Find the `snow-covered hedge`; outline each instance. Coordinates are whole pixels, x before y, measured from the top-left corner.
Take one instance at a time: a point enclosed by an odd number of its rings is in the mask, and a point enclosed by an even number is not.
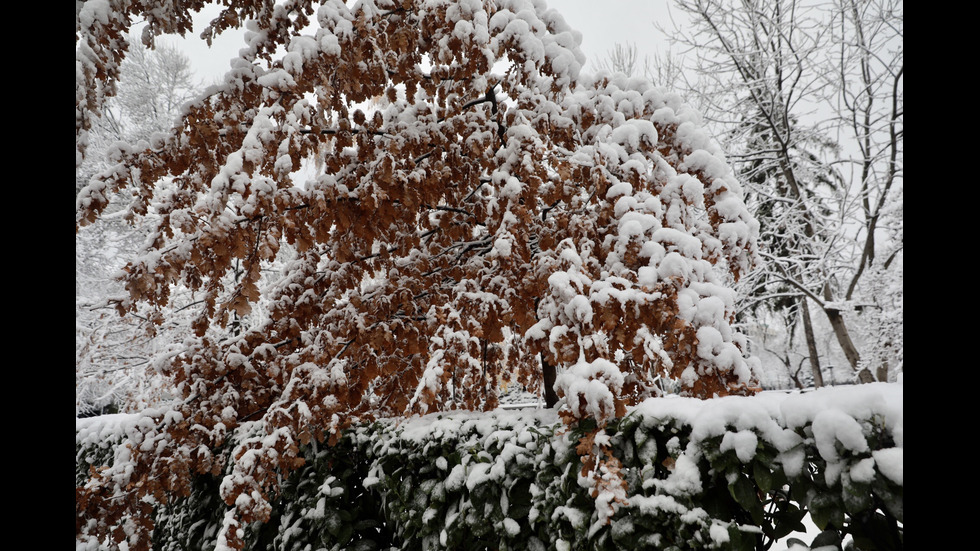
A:
[[[620,475],[629,483],[624,500],[602,491],[593,496],[576,449],[581,435],[595,427],[566,428],[552,411],[534,410],[439,414],[406,420],[388,420],[350,430],[336,446],[312,445],[304,450],[306,463],[287,480],[268,523],[251,525],[244,537],[251,548],[296,551],[327,549],[755,549],[757,539],[780,538],[803,527],[800,522],[808,511],[827,542],[847,532],[861,549],[889,548],[889,539],[903,537],[903,403],[902,384],[873,384],[793,394],[775,393],[708,400],[665,398],[648,400],[596,437],[605,440],[621,463]],[[213,549],[225,507],[218,494],[223,478],[204,474],[197,478],[189,496],[158,508],[154,545],[160,550]],[[89,465],[103,465],[117,455],[117,446],[140,421],[130,415],[77,420],[76,485],[83,484]],[[263,434],[261,425],[242,425],[228,448]]]

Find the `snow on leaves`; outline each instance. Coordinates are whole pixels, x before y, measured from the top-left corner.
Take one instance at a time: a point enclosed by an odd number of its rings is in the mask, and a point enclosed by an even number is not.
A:
[[[314,9],[308,2],[236,3],[212,24],[213,33],[249,18],[246,47],[221,83],[187,106],[181,124],[152,148],[132,148],[79,195],[77,223],[95,221],[112,192],[132,184],[139,190],[131,215],[135,220],[151,209],[161,217],[144,254],[128,265],[126,282],[134,300],[166,305],[170,285],[181,283],[204,297],[187,350],[168,367],[185,396],[176,409],[202,429],[171,435],[172,453],[187,453],[178,473],[204,468],[190,451],[218,446],[213,429],[261,418],[268,434],[242,445],[221,494],[233,512],[226,522],[227,546],[236,547],[235,525],[265,518],[280,473],[297,468],[296,446],[312,439],[335,441],[343,428],[371,419],[442,410],[495,408],[497,384],[510,378],[537,383],[542,359],[562,369],[556,388],[565,399],[562,414],[570,424],[589,419],[599,422],[582,449],[598,487],[615,488],[622,480],[600,441],[602,427],[630,405],[678,384],[681,393],[699,397],[756,392],[741,338],[731,327],[735,306],[729,285],[754,264],[756,225],[742,203],[740,188],[715,145],[698,129],[698,117],[677,96],[621,75],[580,76],[584,59],[577,34],[543,3],[518,0],[447,2],[432,0],[366,1],[350,6],[335,0]],[[240,334],[221,335],[222,327],[267,300],[268,320]],[[285,246],[296,252],[268,293],[259,289],[260,274]],[[148,494],[157,494],[153,467],[134,475]],[[84,43],[101,40],[102,26],[78,25]],[[155,182],[172,177],[174,191],[156,194]],[[143,451],[134,461],[155,467],[154,451]],[[78,87],[93,88],[100,79],[85,76]],[[187,14],[172,7],[173,26]]]

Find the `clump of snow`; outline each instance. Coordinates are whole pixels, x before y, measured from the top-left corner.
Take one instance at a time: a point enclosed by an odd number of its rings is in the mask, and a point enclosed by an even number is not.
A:
[[[521,528],[518,522],[510,518],[504,518],[503,523],[506,531],[511,537],[517,536],[520,532]]]
[[[717,545],[728,543],[730,541],[730,537],[727,528],[719,524],[712,524],[709,530],[709,534],[713,542]]]
[[[616,365],[606,360],[599,358],[592,362],[588,362],[581,358],[578,362],[567,369],[557,377],[556,386],[566,398],[566,406],[570,408],[573,414],[579,419],[592,418],[603,424],[615,416],[615,401],[622,389],[625,378]]]
[[[731,450],[735,450],[736,455],[742,463],[747,463],[751,461],[755,455],[758,444],[758,438],[754,432],[746,430],[735,432],[726,432],[724,436],[719,450],[723,452]]]
[[[902,447],[895,447],[872,452],[876,467],[882,474],[897,484],[903,485],[903,465],[904,461],[903,457],[904,453]]]

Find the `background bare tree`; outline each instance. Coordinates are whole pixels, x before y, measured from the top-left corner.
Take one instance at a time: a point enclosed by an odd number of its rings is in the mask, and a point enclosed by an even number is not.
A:
[[[903,368],[902,305],[903,60],[903,14],[901,1],[842,0],[812,3],[794,0],[725,2],[720,0],[678,0],[675,4],[690,22],[664,31],[672,38],[675,55],[638,63],[635,48],[621,47],[611,52],[605,67],[652,73],[651,64],[672,75],[679,63],[685,70],[670,82],[705,113],[707,125],[725,139],[725,148],[748,192],[748,203],[761,224],[760,248],[765,261],[741,283],[741,319],[760,328],[775,325],[786,327],[774,356],[797,374],[801,359],[808,358],[813,384],[823,384],[818,349],[821,328],[828,326],[846,363],[860,382],[888,379]],[[804,347],[794,345],[801,333]]]
[[[109,410],[136,411],[165,398],[151,359],[165,352],[173,330],[178,326],[179,313],[175,312],[159,325],[152,323],[143,312],[136,311],[121,316],[116,307],[129,303],[128,292],[116,277],[128,256],[138,250],[147,235],[149,226],[134,226],[125,217],[124,206],[134,199],[123,189],[109,213],[96,224],[81,228],[76,237],[76,415]],[[152,51],[135,40],[130,40],[129,54],[121,63],[117,94],[109,98],[90,129],[88,154],[76,170],[76,195],[93,175],[110,167],[115,144],[148,142],[155,133],[166,132],[179,117],[181,105],[194,96],[198,85],[194,82],[189,59],[176,47],[161,42]]]
[[[645,78],[656,85],[672,90],[677,90],[683,88],[684,68],[680,56],[675,56],[671,50],[664,52],[640,53],[635,43],[617,43],[607,54],[605,58],[600,58],[594,61],[595,68],[612,73],[621,72],[629,76],[636,76]]]

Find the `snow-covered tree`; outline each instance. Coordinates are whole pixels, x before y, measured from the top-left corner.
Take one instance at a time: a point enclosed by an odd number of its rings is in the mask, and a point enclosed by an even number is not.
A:
[[[901,2],[838,0],[824,2],[679,0],[676,4],[691,22],[668,33],[684,52],[689,71],[683,88],[706,114],[709,127],[720,137],[741,181],[746,184],[748,205],[761,224],[760,249],[764,261],[740,283],[743,310],[764,323],[781,320],[789,329],[790,341],[797,326],[802,326],[813,377],[819,383],[821,375],[812,328],[821,314],[852,372],[861,382],[891,378],[902,363],[901,284],[903,239],[901,230],[903,165],[903,15]]]
[[[109,408],[134,412],[167,398],[166,387],[153,369],[152,361],[180,339],[179,304],[169,312],[162,327],[151,323],[141,311],[126,312],[122,317],[115,306],[127,300],[125,287],[114,277],[128,257],[136,253],[146,236],[144,228],[126,222],[124,206],[133,198],[121,189],[112,208],[95,224],[87,226],[76,234],[76,415]],[[111,166],[106,156],[118,141],[134,143],[170,129],[179,116],[181,104],[193,96],[194,88],[189,59],[174,46],[161,45],[152,51],[136,42],[121,65],[117,94],[105,103],[90,132],[88,154],[76,171],[76,195],[93,175]],[[186,295],[181,298],[184,303],[193,302]]]
[[[591,419],[596,427],[579,443],[597,495],[614,495],[620,478],[601,429],[628,406],[667,389],[699,398],[758,391],[743,337],[732,328],[736,304],[732,284],[754,267],[758,226],[744,205],[740,185],[696,113],[679,98],[641,79],[581,73],[580,36],[540,0],[380,0],[355,3],[327,2],[238,2],[226,7],[207,32],[218,32],[247,20],[246,46],[222,82],[191,103],[169,135],[133,146],[120,146],[116,164],[98,175],[77,197],[77,224],[84,226],[104,213],[113,194],[130,187],[135,197],[126,216],[153,220],[144,251],[124,267],[129,308],[150,308],[158,320],[172,304],[175,285],[191,290],[200,302],[182,350],[163,366],[182,400],[172,408],[150,412],[113,468],[95,475],[76,497],[79,533],[127,539],[131,548],[146,548],[152,502],[187,493],[190,473],[221,470],[214,457],[229,431],[244,421],[262,419],[266,434],[242,444],[221,493],[229,507],[219,542],[239,549],[238,525],[266,519],[282,473],[299,466],[298,447],[313,440],[334,442],[344,428],[374,418],[457,409],[493,409],[499,382],[511,378],[540,386],[543,365],[554,366],[562,416],[570,423]],[[103,72],[79,72],[79,98],[113,88],[115,53],[94,48],[124,29],[129,12],[144,15],[142,3],[118,3],[118,12],[80,9],[76,56]],[[185,6],[152,9],[151,32],[179,31],[189,15]],[[287,245],[297,251],[267,295],[258,284],[263,271]],[[225,329],[268,299],[268,319],[242,332]],[[78,139],[83,141],[88,113],[78,117]]]

